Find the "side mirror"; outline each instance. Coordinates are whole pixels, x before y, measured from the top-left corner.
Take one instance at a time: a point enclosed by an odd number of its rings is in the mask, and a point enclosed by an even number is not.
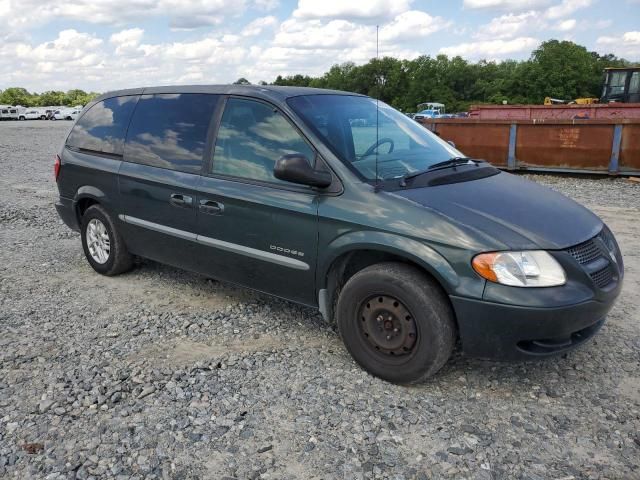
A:
[[[332,176],[329,172],[316,170],[311,166],[308,159],[302,154],[296,153],[282,156],[276,163],[274,169],[274,176],[278,179],[298,184],[306,185],[321,188],[325,188],[331,185],[332,181]]]
[[[449,140],[446,142],[454,148],[456,148],[456,144],[453,141]]]

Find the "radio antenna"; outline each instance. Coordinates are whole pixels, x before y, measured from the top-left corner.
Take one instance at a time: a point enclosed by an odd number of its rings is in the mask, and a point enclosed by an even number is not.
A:
[[[380,82],[378,69],[380,68],[379,61],[379,25],[376,25],[376,86],[375,90],[376,108],[376,133],[375,166],[375,178],[376,176],[374,191],[378,193],[380,186],[380,182],[378,172],[378,158],[379,136],[379,112]]]

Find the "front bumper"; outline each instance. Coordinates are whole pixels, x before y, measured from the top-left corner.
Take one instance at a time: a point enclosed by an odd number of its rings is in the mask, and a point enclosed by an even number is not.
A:
[[[60,197],[59,198],[54,205],[59,216],[68,227],[76,231],[79,231],[78,218],[76,212],[76,207],[75,202],[71,199]]]
[[[560,354],[576,347],[593,337],[604,323],[607,314],[614,304],[615,297],[604,301],[591,300],[572,305],[552,308],[531,307],[510,305],[458,297],[450,297],[456,314],[464,354],[475,357],[503,360],[524,360]]]

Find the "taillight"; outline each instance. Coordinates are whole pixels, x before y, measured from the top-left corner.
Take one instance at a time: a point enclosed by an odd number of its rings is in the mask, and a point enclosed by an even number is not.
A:
[[[54,171],[54,177],[56,182],[57,182],[61,167],[61,160],[58,154],[55,156]]]

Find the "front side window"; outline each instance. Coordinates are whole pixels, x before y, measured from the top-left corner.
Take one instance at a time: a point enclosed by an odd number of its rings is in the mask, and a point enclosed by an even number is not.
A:
[[[620,94],[624,93],[625,83],[626,85],[627,71],[614,71],[609,73],[610,77],[608,84],[609,90],[609,94]]]
[[[219,98],[219,95],[203,94],[157,94],[141,96],[130,124],[125,149],[125,161],[192,173],[199,173],[201,169],[206,145],[208,129]]]
[[[131,115],[136,104],[138,96],[123,96],[106,99],[97,103],[84,113],[72,130],[67,140],[68,146],[109,154],[122,155],[124,140]],[[56,110],[56,114],[61,112]]]
[[[463,154],[405,115],[385,104],[368,97],[343,95],[325,95],[319,94],[288,98],[288,103],[301,117],[310,128],[314,129],[325,142],[342,161],[368,181],[376,181],[376,171],[380,180],[390,179],[425,170],[432,165]]]
[[[218,132],[215,148],[212,173],[215,173],[254,180],[278,183],[287,183],[275,178],[273,172],[276,161],[283,155],[296,153],[303,154],[312,163],[314,159],[314,152],[298,132],[281,113],[272,107],[260,102],[230,97],[226,105]]]

